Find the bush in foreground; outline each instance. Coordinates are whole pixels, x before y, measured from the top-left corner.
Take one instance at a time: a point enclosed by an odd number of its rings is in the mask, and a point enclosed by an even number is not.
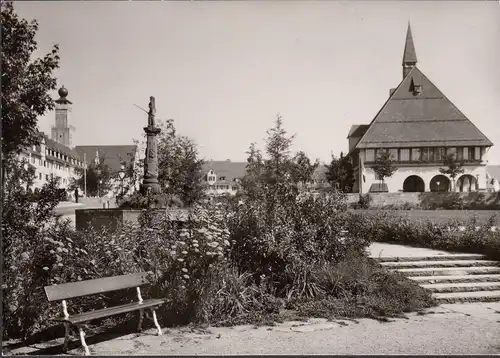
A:
[[[389,211],[376,211],[359,214],[355,212],[351,214],[348,222],[349,230],[368,238],[373,241],[401,244],[443,250],[483,254],[495,260],[500,260],[500,232],[497,228],[494,232],[491,228],[499,225],[499,217],[495,214],[485,223],[480,223],[476,215],[465,221],[451,219],[444,223],[437,223],[430,220],[414,220],[408,217],[397,215]]]

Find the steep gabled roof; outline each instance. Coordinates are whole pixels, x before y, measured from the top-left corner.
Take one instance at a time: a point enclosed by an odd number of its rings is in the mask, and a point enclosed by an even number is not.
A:
[[[83,160],[85,155],[86,158],[87,165],[88,164],[94,161],[96,157],[96,153],[98,153],[100,162],[108,166],[111,172],[115,173],[120,171],[122,163],[125,162],[129,163],[134,161],[137,150],[137,145],[96,145],[94,146],[76,146],[75,149],[83,162]]]
[[[217,176],[217,180],[219,183],[221,177],[225,177],[225,181],[228,182],[234,181],[234,179],[241,179],[245,175],[246,171],[247,162],[234,162],[227,160],[225,161],[209,161],[205,162],[203,168],[205,173],[207,173],[212,169]]]
[[[369,127],[369,125],[352,125],[348,135],[348,138],[353,137],[361,137],[366,131]]]
[[[357,149],[364,148],[390,147],[397,148],[420,146],[492,146],[493,144],[425,75],[415,66],[403,80],[371,122],[370,126],[356,146]],[[421,93],[414,92],[420,85]]]

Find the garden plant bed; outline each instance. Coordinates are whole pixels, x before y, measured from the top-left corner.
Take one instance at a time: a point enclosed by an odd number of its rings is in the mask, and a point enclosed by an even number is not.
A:
[[[413,221],[428,220],[434,223],[446,223],[452,220],[468,221],[476,215],[479,223],[486,223],[492,216],[496,214],[500,215],[500,210],[417,210],[382,210],[401,217],[406,217]],[[379,213],[382,209],[359,209],[355,210],[351,209],[350,212],[359,213],[365,215],[370,215]]]

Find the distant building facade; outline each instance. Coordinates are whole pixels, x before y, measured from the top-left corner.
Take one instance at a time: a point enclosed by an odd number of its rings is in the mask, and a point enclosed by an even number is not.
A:
[[[203,167],[206,192],[209,196],[231,195],[235,195],[240,188],[240,181],[245,175],[247,163],[245,162],[233,162],[229,160],[223,161],[209,161],[205,162]]]
[[[58,92],[60,97],[56,100],[55,113],[55,123],[52,129],[50,138],[40,131],[40,145],[26,148],[21,152],[20,157],[25,159],[35,170],[35,177],[34,188],[40,188],[49,181],[52,175],[60,179],[60,188],[68,189],[74,179],[78,177],[78,171],[85,168],[98,157],[109,167],[113,176],[113,185],[121,184],[118,174],[121,170],[121,166],[131,164],[136,167],[139,162],[139,153],[137,145],[74,146],[73,145],[73,135],[75,128],[71,123],[72,102],[67,98],[68,91],[63,85]],[[80,188],[83,195],[84,188]]]
[[[367,193],[378,189],[380,181],[373,170],[373,166],[381,151],[389,151],[398,169],[392,177],[383,179],[389,192],[457,191],[461,192],[476,191],[486,191],[488,182],[485,155],[493,144],[417,67],[417,58],[410,25],[408,25],[403,61],[403,81],[395,88],[390,90],[389,98],[369,125],[353,125],[348,135],[350,158],[354,167],[355,177],[354,192]],[[444,157],[449,153],[455,153],[457,160],[464,163],[464,174],[456,178],[456,185],[453,189],[450,178],[440,173],[439,169],[443,167]]]
[[[247,162],[233,162],[229,160],[223,161],[206,161],[203,168],[204,174],[204,179],[206,187],[206,193],[210,196],[235,195],[241,188],[241,179],[245,176],[246,170]],[[311,182],[307,183],[305,187],[311,190],[319,190],[328,187],[329,185],[326,179],[326,167],[323,165],[319,165],[313,175]]]

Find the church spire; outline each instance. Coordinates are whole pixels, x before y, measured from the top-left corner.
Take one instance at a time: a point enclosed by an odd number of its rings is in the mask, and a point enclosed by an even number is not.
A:
[[[417,58],[414,44],[411,29],[410,22],[408,22],[408,25],[405,45],[402,66],[403,64],[403,77],[404,79],[407,75],[416,64],[417,62]]]

